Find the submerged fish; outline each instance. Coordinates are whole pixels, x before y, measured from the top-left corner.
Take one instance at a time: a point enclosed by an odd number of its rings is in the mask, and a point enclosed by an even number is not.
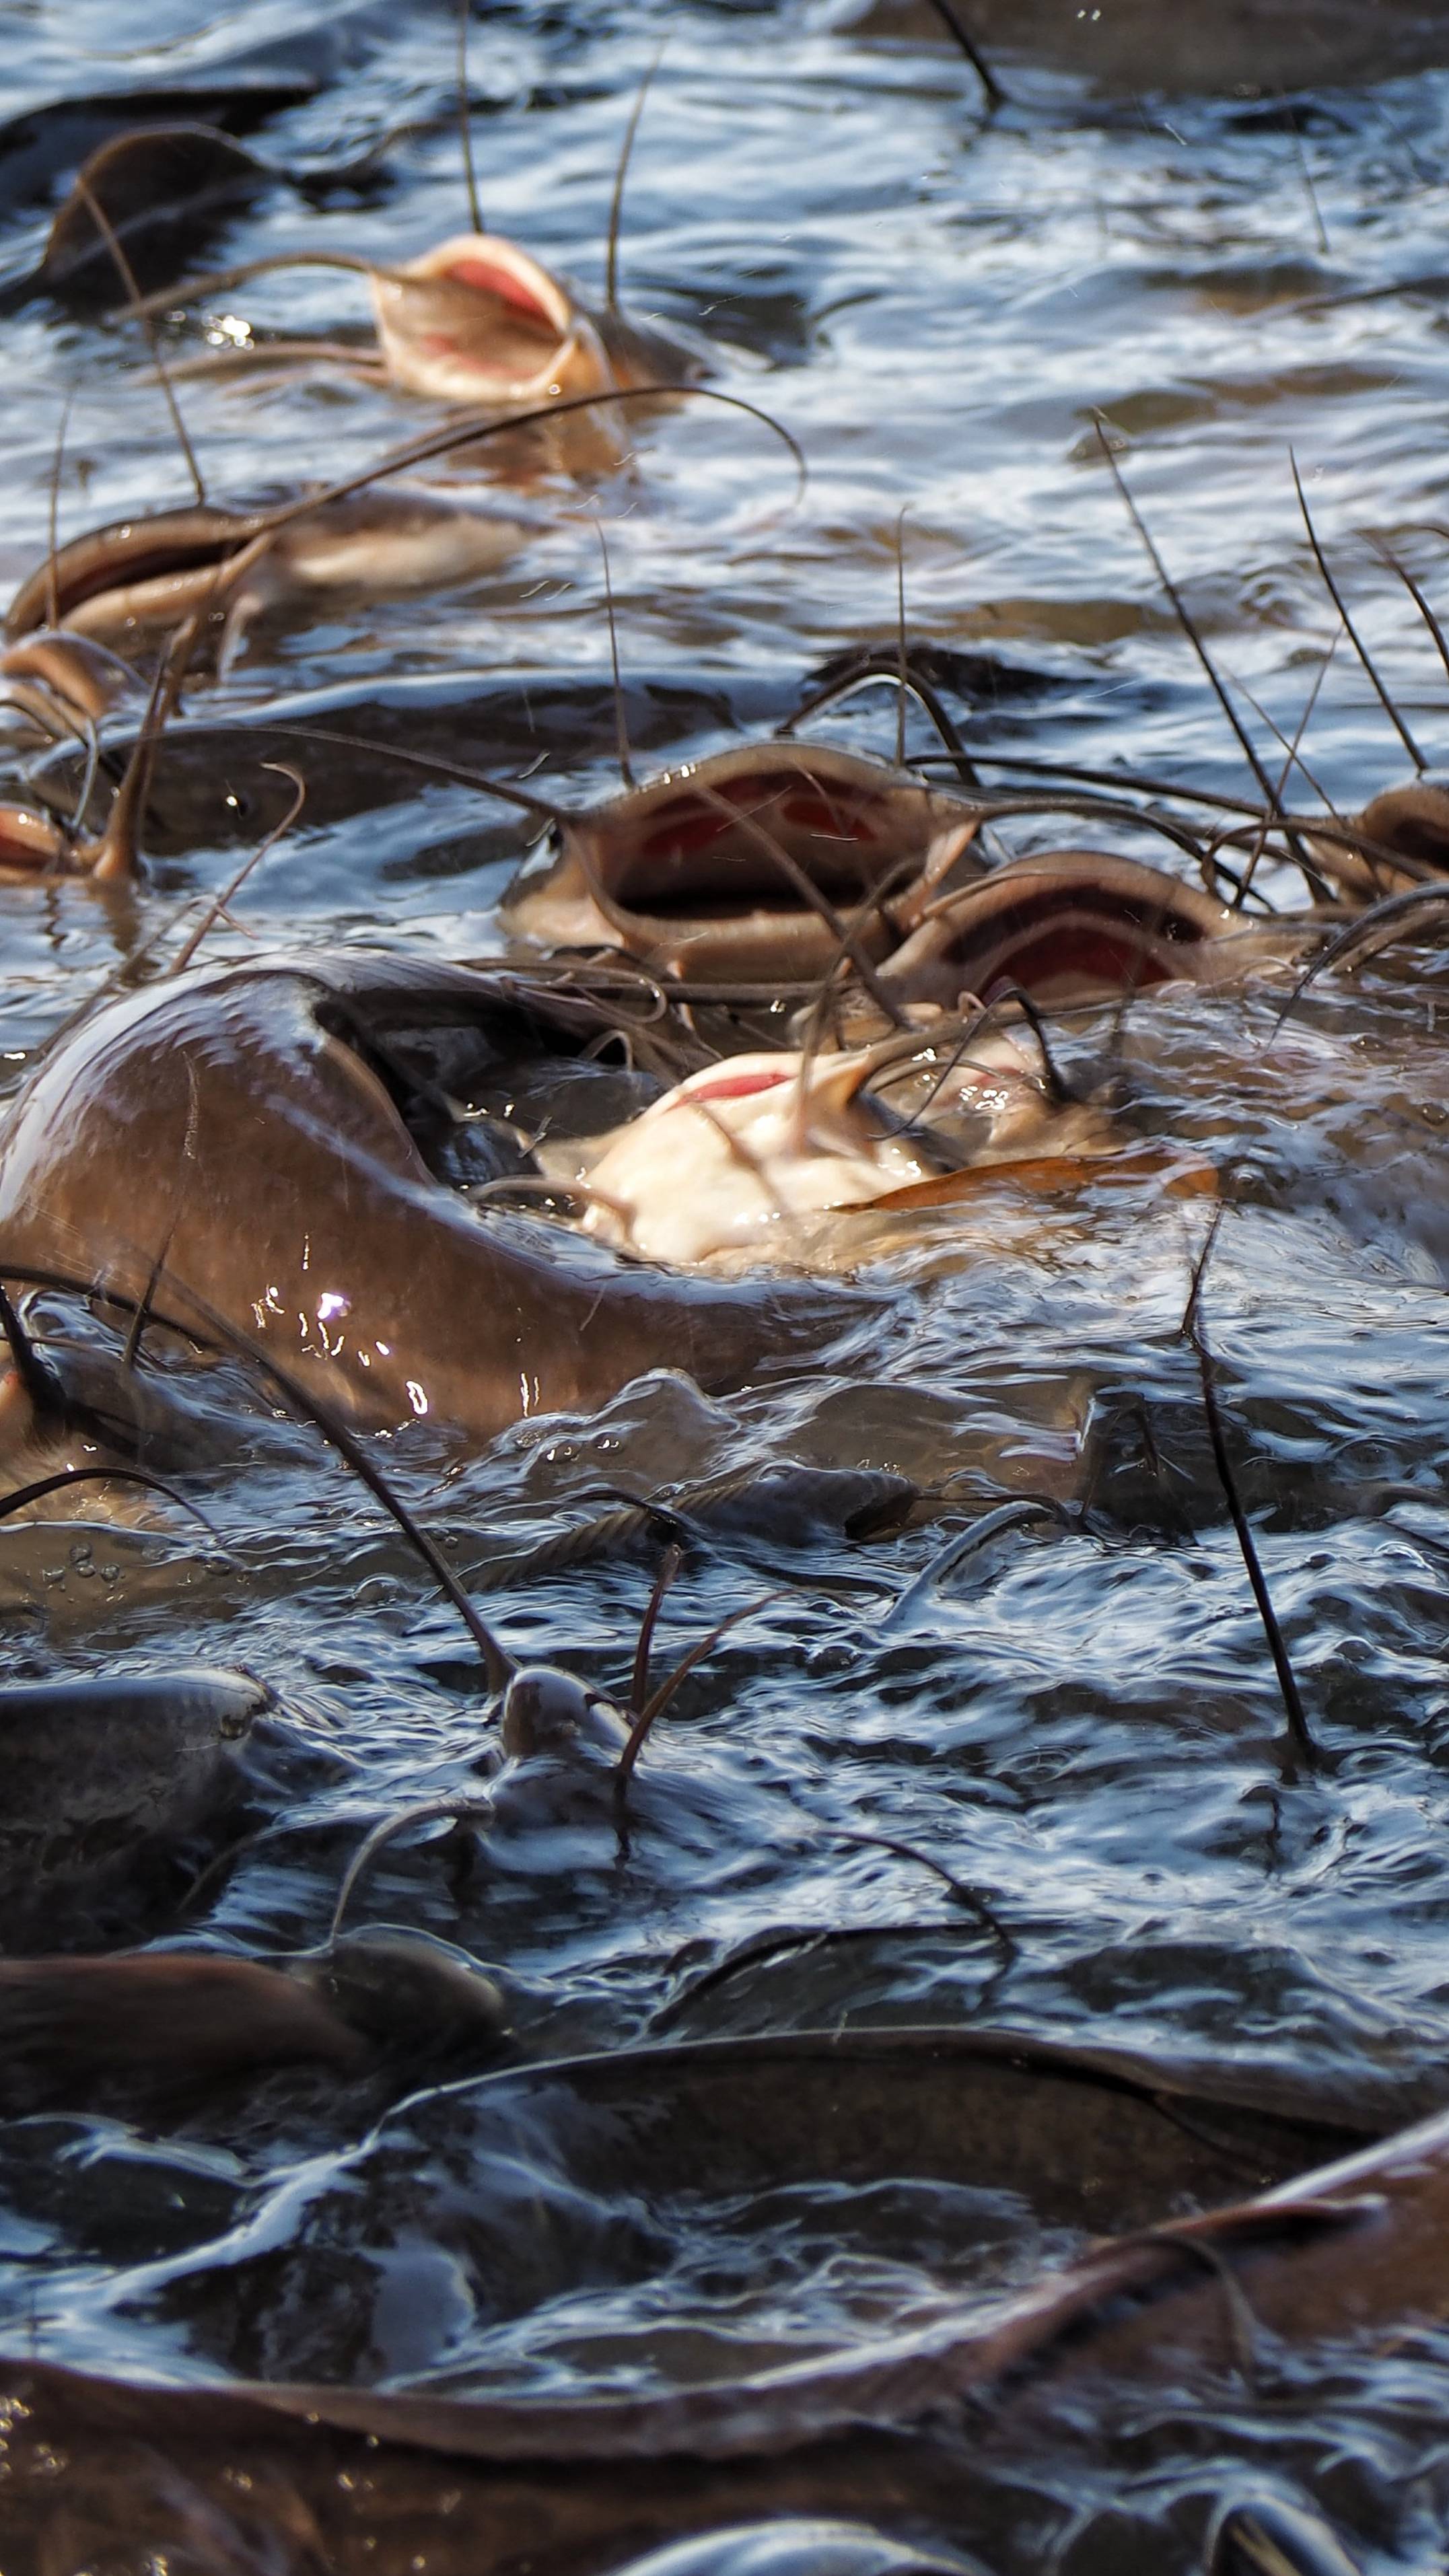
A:
[[[404,2576],[421,2554],[434,2576],[498,2576],[519,2564],[616,2567],[649,2546],[679,2548],[679,2576],[771,2568],[770,2547],[737,2529],[768,2517],[792,2569],[790,2516],[859,2515],[877,2529],[849,2542],[827,2525],[817,2563],[859,2576],[934,2575],[951,2553],[893,2550],[877,2533],[968,2530],[995,2457],[1028,2470],[1044,2453],[1043,2407],[1066,2401],[1071,2442],[1103,2453],[1119,2436],[1127,2392],[1208,2389],[1230,2365],[1234,2316],[1223,2282],[1241,2277],[1257,2317],[1309,2363],[1317,2346],[1342,2357],[1443,2307],[1449,2124],[1442,2118],[1343,2163],[1303,2173],[1303,2156],[1342,2153],[1347,2134],[1319,2124],[1312,2092],[1186,2075],[1163,2062],[998,2033],[920,2030],[681,2044],[525,2068],[409,2101],[348,2164],[344,2187],[291,2204],[286,2244],[268,2240],[265,2273],[223,2250],[206,2283],[210,2363],[219,2316],[250,2353],[258,2294],[269,2295],[267,2358],[289,2376],[164,2387],[28,2361],[21,2343],[3,2372],[12,2407],[10,2511],[17,2539],[35,2554],[77,2514],[154,2549],[204,2512],[245,2494],[250,2547],[291,2576],[326,2559]],[[778,2318],[778,2281],[760,2282],[761,2336],[722,2375],[697,2337],[741,2341],[740,2290],[696,2289],[709,2203],[813,2188],[812,2220],[906,2177],[1010,2195],[1013,2208],[1082,2248],[1003,2280],[988,2244],[978,2287],[955,2284],[923,2319],[805,2350]],[[473,2320],[566,2304],[559,2334],[578,2353],[583,2299],[644,2276],[692,2303],[694,2332],[653,2341],[645,2387],[500,2391],[497,2353],[484,2350],[476,2393],[462,2393],[456,2301],[407,2347],[410,2385],[337,2384],[368,2351],[415,2242],[421,2192],[431,2205],[430,2251],[466,2271]],[[1262,2197],[1191,2216],[1246,2174],[1270,2185]],[[276,2333],[278,2268],[287,2282],[284,2353]],[[43,2463],[59,2447],[68,2462],[63,2492]],[[680,2230],[687,2229],[693,2269],[680,2281]],[[344,2264],[359,2305],[338,2302]]]
[[[171,1882],[167,1869],[182,1842],[238,1807],[243,1793],[235,1754],[257,1716],[271,1705],[271,1693],[244,1673],[183,1671],[11,1686],[0,1690],[0,1746],[7,1788],[0,1818],[0,1916],[7,1950],[52,1945],[78,1929],[127,1921],[132,1939]]]
[[[0,2105],[8,2110],[160,2100],[190,2104],[214,2094],[216,2086],[283,2065],[311,2062],[353,2075],[389,2058],[415,2070],[420,2061],[463,2057],[475,2068],[496,2059],[506,2040],[504,1999],[495,1983],[446,1946],[401,1932],[369,1932],[338,1941],[317,1954],[266,1963],[200,1951],[123,1951],[95,1957],[50,1956],[0,1962]]]

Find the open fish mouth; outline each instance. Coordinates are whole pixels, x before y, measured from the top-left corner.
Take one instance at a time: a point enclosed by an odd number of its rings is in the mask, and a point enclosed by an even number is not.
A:
[[[500,236],[462,235],[451,238],[390,275],[371,278],[371,295],[379,340],[392,382],[415,392],[450,399],[523,403],[603,388],[612,378],[597,334],[560,283],[517,245]]]
[[[773,742],[742,746],[665,775],[590,812],[563,818],[551,864],[525,867],[506,898],[503,917],[512,931],[557,945],[620,946],[656,971],[701,978],[818,975],[842,955],[882,956],[900,940],[901,902],[913,892],[918,900],[950,876],[974,874],[974,818],[968,805],[876,760],[822,746]]]

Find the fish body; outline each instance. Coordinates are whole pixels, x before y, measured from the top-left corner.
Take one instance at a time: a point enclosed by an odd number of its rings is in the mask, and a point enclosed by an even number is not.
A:
[[[1046,1156],[1070,1179],[1077,1159],[1118,1154],[1130,1140],[1108,1114],[1087,1103],[1058,1099],[1006,1030],[932,1032],[929,1022],[875,1046],[839,1052],[777,1052],[729,1057],[692,1074],[627,1125],[596,1141],[542,1147],[538,1157],[549,1174],[581,1186],[588,1203],[582,1230],[659,1260],[695,1265],[721,1256],[760,1262],[802,1254],[797,1222],[832,1211],[858,1212],[876,1203],[895,1208],[951,1199],[967,1171]]]
[[[137,1902],[154,1907],[159,1865],[180,1841],[236,1805],[242,1785],[234,1756],[256,1717],[270,1705],[270,1692],[244,1673],[186,1671],[21,1685],[0,1689],[0,1752],[7,1789],[0,1821],[0,1910],[8,1950],[54,1943],[60,1921],[108,1922],[116,1911],[134,1921]]]
[[[926,1176],[934,1165],[887,1133],[859,1095],[878,1058],[870,1051],[809,1057],[783,1052],[729,1058],[690,1077],[619,1132],[587,1170],[591,1201],[583,1229],[657,1259],[690,1264],[749,1245],[765,1256],[792,1219],[867,1200]]]
[[[420,1419],[482,1438],[538,1410],[594,1407],[664,1357],[711,1387],[737,1383],[768,1359],[811,1350],[849,1310],[812,1292],[668,1278],[521,1217],[480,1214],[431,1175],[356,1031],[354,1012],[367,1008],[365,968],[278,963],[200,971],[106,1005],[60,1043],[19,1096],[0,1135],[0,1247],[7,1264],[45,1268],[137,1298],[163,1256],[157,1312],[195,1321],[205,1341],[208,1315],[278,1361],[354,1424],[381,1429]],[[373,960],[373,976],[402,990],[401,1009],[473,1023],[506,1006],[502,983],[422,960]]]

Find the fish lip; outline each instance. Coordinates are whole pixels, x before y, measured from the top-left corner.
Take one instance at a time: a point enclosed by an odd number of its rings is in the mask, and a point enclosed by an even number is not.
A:
[[[733,912],[712,906],[708,887],[662,912],[640,837],[660,828],[659,809],[680,800],[682,830],[694,815],[707,818],[715,841],[727,837],[732,820],[715,804],[742,783],[789,780],[852,801],[837,839],[858,849],[882,871],[877,900],[854,934],[876,962],[893,952],[921,901],[966,850],[975,816],[969,804],[874,756],[835,746],[769,738],[742,743],[659,772],[642,785],[562,819],[543,862],[536,852],[525,860],[504,898],[503,917],[517,932],[558,945],[619,945],[660,972],[684,977],[698,969],[689,949],[707,945],[722,952],[716,976],[767,946],[773,972],[782,938],[792,943],[794,972],[813,976],[836,953],[833,933],[784,877],[747,895]],[[855,910],[867,888],[832,876],[821,892]],[[874,841],[860,820],[869,800],[877,827]],[[751,825],[746,804],[734,828]]]
[[[194,504],[182,509],[115,520],[78,536],[20,586],[8,610],[4,634],[16,644],[45,627],[53,572],[57,616],[68,633],[67,621],[95,599],[140,586],[142,580],[174,580],[217,570],[267,526],[268,513]]]
[[[526,252],[503,236],[461,233],[430,249],[385,278],[374,276],[370,282],[376,329],[389,363],[400,381],[415,380],[431,363],[467,380],[465,391],[486,392],[496,401],[527,402],[547,398],[557,387],[554,380],[586,349],[587,324],[564,286]],[[517,309],[539,316],[557,336],[547,358],[528,374],[519,376],[452,342],[436,348],[402,326],[409,285],[448,280],[472,260],[513,281],[524,293]]]

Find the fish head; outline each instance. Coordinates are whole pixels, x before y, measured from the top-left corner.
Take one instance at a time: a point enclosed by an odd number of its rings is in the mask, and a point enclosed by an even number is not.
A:
[[[565,1756],[580,1748],[617,1755],[628,1740],[628,1725],[604,1695],[562,1667],[530,1666],[513,1675],[505,1693],[500,1722],[500,1738],[504,1754],[519,1760]]]
[[[456,235],[390,275],[372,278],[372,297],[379,340],[392,382],[407,390],[440,399],[504,405],[534,403],[607,389],[613,379],[597,336],[562,284],[524,251],[501,236]]]

